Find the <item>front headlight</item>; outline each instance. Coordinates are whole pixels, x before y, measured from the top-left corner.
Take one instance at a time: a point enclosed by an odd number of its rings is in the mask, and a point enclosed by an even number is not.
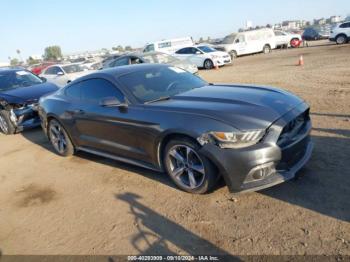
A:
[[[250,146],[258,143],[264,136],[266,132],[265,130],[251,130],[253,131],[239,132],[210,132],[198,138],[198,142],[203,145],[207,143],[212,142],[216,143],[219,147],[224,148],[242,148]]]

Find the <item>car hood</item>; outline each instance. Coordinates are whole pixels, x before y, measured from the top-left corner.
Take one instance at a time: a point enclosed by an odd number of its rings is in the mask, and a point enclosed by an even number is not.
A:
[[[58,90],[57,86],[51,83],[42,83],[44,84],[40,84],[31,86],[12,89],[4,91],[0,91],[0,98],[2,98],[8,102],[9,103],[25,103],[31,101],[38,101],[41,96],[54,92]]]
[[[157,103],[163,110],[167,110],[198,114],[205,115],[229,124],[239,130],[264,129],[268,128],[271,124],[280,118],[285,114],[296,107],[304,101],[292,94],[282,90],[271,88],[254,86],[232,85],[211,85],[198,88],[192,90],[173,97],[169,100]]]

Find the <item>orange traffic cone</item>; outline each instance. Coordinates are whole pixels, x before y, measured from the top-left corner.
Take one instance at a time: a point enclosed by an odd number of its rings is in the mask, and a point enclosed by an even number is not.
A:
[[[302,55],[300,55],[298,64],[299,66],[303,66],[304,64],[304,60]]]

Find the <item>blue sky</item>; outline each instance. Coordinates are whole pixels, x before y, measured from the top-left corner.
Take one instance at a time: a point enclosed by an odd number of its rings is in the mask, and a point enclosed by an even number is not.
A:
[[[239,1],[235,0],[219,0],[215,1],[195,0],[129,0],[125,1],[117,0],[62,0],[58,1],[48,0],[1,0],[0,7],[0,61],[7,61],[7,56],[16,57],[16,49],[21,49],[23,58],[35,54],[42,54],[45,47],[49,45],[60,45],[64,53],[110,48],[119,44],[124,45],[143,46],[146,42],[175,37],[191,36],[196,39],[202,36],[221,37],[236,30],[244,25],[246,20],[251,20],[256,25],[263,25],[290,19],[309,19],[340,15],[344,16],[350,13],[350,7],[349,0],[294,0],[290,1],[256,0]]]

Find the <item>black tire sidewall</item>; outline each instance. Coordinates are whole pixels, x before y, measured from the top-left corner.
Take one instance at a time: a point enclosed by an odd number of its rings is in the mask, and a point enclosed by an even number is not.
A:
[[[199,152],[200,146],[194,142],[189,139],[183,138],[179,138],[170,141],[165,147],[162,158],[163,160],[163,165],[165,170],[168,175],[177,186],[182,190],[189,193],[196,194],[204,194],[209,192],[215,185],[217,181],[218,177],[217,171],[215,167],[211,162],[211,161],[201,154]],[[204,166],[205,172],[205,177],[202,185],[194,189],[190,189],[182,186],[177,180],[170,175],[169,167],[167,165],[166,157],[168,152],[172,147],[177,145],[182,145],[187,146],[193,149],[198,155],[201,159]]]
[[[6,122],[8,127],[8,131],[6,133],[2,130],[0,128],[0,132],[1,132],[6,135],[11,135],[15,133],[16,131],[16,129],[12,122],[11,123],[10,116],[10,112],[9,112],[6,110],[1,110],[0,113],[3,118]]]
[[[64,153],[60,153],[60,152],[56,150],[56,148],[52,145],[56,153],[57,154],[61,156],[67,157],[73,155],[75,150],[74,149],[73,143],[72,143],[70,138],[68,134],[65,129],[60,122],[54,119],[51,119],[48,125],[48,136],[51,143],[53,142],[51,140],[50,127],[53,123],[54,125],[54,123],[59,125],[65,137],[66,141],[66,149]]]

